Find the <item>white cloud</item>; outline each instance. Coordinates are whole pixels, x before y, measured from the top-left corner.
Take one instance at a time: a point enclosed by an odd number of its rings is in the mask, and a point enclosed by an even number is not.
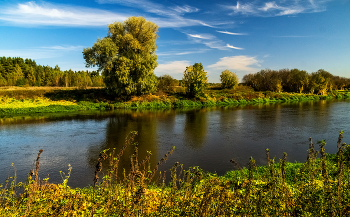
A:
[[[229,6],[228,8],[233,10],[235,14],[236,13],[247,14],[251,14],[255,13],[255,8],[254,10],[253,4],[249,3],[243,4],[243,5],[238,2],[237,2],[236,6]]]
[[[265,11],[265,12],[273,10],[281,11],[275,15],[278,15],[276,16],[286,15],[302,13],[304,10],[304,8],[302,6],[298,5],[286,6],[288,7],[279,6],[274,2],[267,2],[264,7],[259,8],[259,10]]]
[[[243,48],[235,47],[229,44],[225,45],[229,48],[241,50],[243,50]]]
[[[16,5],[9,5],[8,7],[4,7],[0,12],[0,20],[10,23],[13,23],[18,25],[33,26],[101,26],[105,27],[109,24],[118,21],[120,22],[125,20],[134,14],[120,13],[116,13],[105,10],[103,10],[92,8],[44,3],[38,4],[34,2],[28,2],[26,3],[20,3]],[[196,20],[184,18],[169,10],[167,11],[163,11],[158,6],[153,8],[148,5],[146,8],[148,12],[154,13],[165,16],[161,18],[155,17],[146,17],[146,19],[156,23],[160,27],[181,27],[202,25],[203,22]],[[137,1],[128,1],[130,3]],[[144,4],[137,4],[141,6]]]
[[[157,53],[157,56],[172,56],[185,55],[199,53],[204,53],[210,49],[199,49],[199,50],[183,51],[175,51],[163,53]]]
[[[182,7],[178,6],[174,8],[175,11],[179,13],[190,13],[197,12],[200,10],[197,8],[193,7],[186,5]]]
[[[184,33],[192,40],[196,43],[200,43],[205,45],[210,48],[221,50],[227,50],[231,48],[236,49],[244,49],[242,48],[234,47],[230,45],[226,44],[221,40],[217,38],[213,35],[209,34],[194,34]]]
[[[278,0],[274,1],[262,3],[261,1],[254,1],[242,4],[239,2],[236,3],[236,5],[228,6],[223,6],[233,11],[234,12],[230,15],[235,14],[240,14],[258,16],[274,16],[293,15],[301,13],[309,13],[320,12],[326,10],[324,5],[326,1],[319,1],[316,3],[312,0],[307,1],[291,0]]]
[[[265,11],[272,9],[279,9],[279,5],[278,7],[275,2],[266,2],[264,7],[258,9]]]
[[[185,18],[181,16],[184,12],[189,13],[198,11],[199,9],[186,5],[182,7],[178,6],[174,8],[165,7],[165,6],[146,0],[138,1],[140,0],[97,0],[98,3],[103,4],[119,4],[129,6],[135,8],[139,8],[149,13],[152,13],[163,17],[161,18],[147,18],[151,21],[157,23],[158,26],[163,27],[182,27],[193,26],[204,25],[205,23],[199,20],[189,19]]]
[[[214,40],[210,41],[203,41],[202,43],[206,45],[207,47],[220,50],[227,50],[228,48],[228,47],[224,45],[223,41],[219,40]]]
[[[212,25],[202,22],[200,22],[201,25],[213,28],[217,28],[213,25]]]
[[[213,35],[207,34],[186,34],[189,36],[193,38],[206,39],[212,39],[215,37]]]
[[[116,21],[123,21],[130,16],[123,14],[118,14],[103,10],[93,9],[82,7],[71,7],[59,5],[55,5],[46,3],[39,5],[34,2],[29,2],[22,4],[18,4],[17,6],[13,6],[6,8],[0,16],[0,20],[8,21],[9,22],[19,24],[38,25],[61,26],[106,26],[106,25]]]
[[[218,70],[225,70],[225,69],[238,71],[253,72],[257,71],[259,69],[251,67],[252,66],[258,66],[259,68],[261,61],[257,60],[256,57],[255,57],[240,55],[241,56],[236,56],[224,57],[214,64],[208,66],[208,68],[210,68]]]
[[[184,71],[187,69],[185,68],[191,65],[191,63],[190,62],[186,60],[181,60],[183,61],[174,61],[162,64],[157,65],[159,66],[155,69],[155,74],[159,76],[162,75],[167,74],[173,76],[178,79],[181,79],[182,76]]]
[[[82,52],[83,48],[83,46],[63,46],[58,45],[54,46],[46,47],[41,47],[27,48],[21,49],[1,50],[0,48],[0,52],[1,56],[22,57],[20,58],[41,59],[54,58],[59,57],[64,55],[68,52],[72,52],[76,53],[76,51],[81,52]]]
[[[41,48],[48,49],[59,50],[66,51],[70,51],[83,50],[84,47],[82,46],[53,46],[49,47],[43,47]]]
[[[217,31],[217,32],[225,34],[234,35],[248,35],[245,33],[236,33],[225,31]]]

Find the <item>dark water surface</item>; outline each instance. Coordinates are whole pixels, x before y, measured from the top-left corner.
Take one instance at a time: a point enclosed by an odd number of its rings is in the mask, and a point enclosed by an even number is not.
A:
[[[4,183],[7,177],[13,175],[13,169],[11,163],[15,165],[19,182],[25,180],[30,169],[34,168],[34,161],[40,148],[44,150],[41,156],[39,176],[42,178],[49,177],[49,182],[58,183],[62,182],[59,171],[67,172],[69,163],[73,168],[68,183],[71,187],[83,187],[93,183],[94,167],[100,151],[109,148],[120,149],[130,131],[138,131],[137,141],[139,145],[140,158],[144,157],[147,150],[152,152],[151,164],[155,165],[173,145],[177,148],[161,170],[169,169],[175,162],[183,163],[184,167],[197,166],[207,171],[216,172],[221,175],[235,167],[228,160],[233,159],[245,167],[251,155],[259,165],[266,164],[265,149],[270,148],[270,157],[282,158],[283,152],[287,152],[289,162],[299,161],[303,163],[306,159],[308,146],[308,138],[312,137],[315,142],[323,139],[327,141],[326,149],[327,153],[335,153],[338,135],[340,130],[345,130],[343,142],[350,143],[350,101],[324,101],[278,104],[251,105],[234,107],[208,108],[189,110],[141,111],[117,110],[113,112],[84,113],[76,114],[58,114],[6,117],[0,118],[0,183]],[[123,154],[121,166],[127,168],[130,163],[129,155],[133,152],[133,147],[129,147]]]

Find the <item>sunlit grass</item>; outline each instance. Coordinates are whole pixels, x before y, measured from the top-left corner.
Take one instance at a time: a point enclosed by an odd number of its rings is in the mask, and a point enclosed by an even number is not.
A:
[[[32,108],[45,106],[56,105],[65,105],[63,106],[72,105],[77,105],[77,103],[75,102],[68,101],[64,100],[54,101],[44,97],[39,97],[35,99],[26,99],[16,100],[15,98],[5,97],[0,97],[0,108],[10,108],[14,109],[19,108]]]

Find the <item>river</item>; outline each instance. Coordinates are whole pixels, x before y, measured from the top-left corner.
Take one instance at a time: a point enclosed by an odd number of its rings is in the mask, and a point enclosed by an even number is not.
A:
[[[344,130],[344,142],[350,143],[350,100],[336,100],[330,101],[266,104],[226,107],[193,109],[159,110],[152,111],[146,110],[137,111],[127,110],[117,110],[110,112],[87,112],[76,114],[54,114],[26,115],[11,117],[0,117],[0,154],[1,166],[0,183],[4,183],[8,176],[13,176],[15,166],[18,181],[24,181],[31,168],[35,168],[35,160],[39,150],[43,149],[40,160],[40,166],[39,175],[41,179],[49,177],[49,181],[53,183],[61,183],[62,179],[59,171],[67,172],[69,163],[72,167],[72,172],[68,182],[71,187],[83,187],[93,184],[94,168],[100,151],[110,148],[118,150],[123,146],[126,136],[132,131],[138,131],[137,141],[141,160],[149,150],[152,154],[151,166],[153,166],[175,145],[175,150],[166,163],[159,169],[164,170],[168,169],[176,162],[180,162],[186,169],[190,166],[198,166],[206,171],[215,172],[222,176],[226,171],[234,169],[233,164],[229,162],[232,158],[242,166],[246,166],[251,155],[259,165],[266,165],[265,149],[270,148],[270,157],[276,157],[277,162],[283,156],[283,152],[288,152],[287,160],[291,162],[305,162],[309,143],[308,140],[311,136],[315,142],[325,139],[327,143],[326,152],[335,154],[337,140],[340,130]],[[129,168],[130,163],[130,155],[133,151],[133,146],[129,146],[121,159],[121,167]],[[10,163],[15,163],[13,168]]]

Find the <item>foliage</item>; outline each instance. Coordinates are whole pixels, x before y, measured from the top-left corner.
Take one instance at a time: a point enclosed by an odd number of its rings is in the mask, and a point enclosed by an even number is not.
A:
[[[232,89],[233,88],[237,87],[239,83],[239,80],[236,74],[237,73],[232,72],[228,70],[224,70],[221,74],[220,76],[222,84],[222,88]]]
[[[173,78],[169,75],[165,75],[158,77],[158,90],[169,93],[174,92],[175,88],[175,87],[179,86],[179,82],[178,80]]]
[[[203,95],[195,99],[189,99],[182,94],[177,93],[169,94],[159,94],[154,95],[150,94],[139,96],[133,96],[127,102],[107,94],[105,89],[82,89],[62,88],[64,89],[52,88],[28,89],[27,88],[15,89],[8,89],[0,90],[0,115],[9,114],[41,113],[54,112],[71,112],[87,110],[102,110],[125,109],[159,109],[182,108],[191,108],[221,106],[234,106],[252,104],[277,103],[284,103],[333,99],[350,99],[350,91],[333,91],[323,96],[313,94],[283,93],[278,93],[269,91],[263,92],[256,92],[250,88],[245,86],[238,86],[235,90],[231,89],[214,89],[218,86],[213,86],[205,90]]]
[[[203,66],[201,63],[195,63],[194,65],[188,66],[184,72],[184,76],[182,80],[182,85],[187,88],[187,94],[191,97],[196,97],[202,95],[208,83],[208,81],[207,72],[204,71]]]
[[[44,66],[38,65],[34,60],[28,59],[23,59],[19,57],[13,57],[15,58],[7,57],[0,57],[0,86],[44,86],[67,87],[82,87],[84,88],[93,86],[100,87],[104,86],[102,78],[103,77],[93,70],[92,72],[86,71],[74,71],[70,70],[62,71],[57,65],[53,68],[49,66]]]
[[[131,132],[121,150],[103,150],[100,154],[96,165],[95,178],[92,186],[81,188],[70,188],[68,184],[72,167],[69,166],[67,177],[62,171],[62,184],[49,184],[47,178],[40,181],[38,174],[39,170],[39,158],[43,150],[39,151],[36,163],[36,169],[29,174],[28,179],[25,183],[16,183],[16,170],[14,176],[10,177],[0,189],[0,216],[27,216],[33,213],[39,216],[170,216],[178,215],[183,216],[350,216],[349,202],[350,194],[350,146],[342,142],[343,131],[340,131],[337,145],[338,153],[330,155],[325,153],[325,142],[320,140],[320,158],[315,150],[315,146],[311,138],[306,163],[287,163],[287,153],[277,162],[269,156],[270,150],[266,149],[267,165],[257,167],[254,158],[249,159],[248,167],[241,168],[237,162],[229,160],[239,169],[227,172],[224,176],[208,173],[197,167],[184,168],[182,164],[176,162],[170,170],[170,180],[166,181],[165,173],[158,172],[159,168],[174,151],[174,147],[151,169],[149,165],[152,153],[148,151],[145,159],[139,159],[138,152],[138,144],[133,141],[138,132]],[[132,143],[134,147],[134,152],[130,157],[131,166],[129,171],[121,174],[118,169],[119,161],[125,150]],[[99,177],[103,168],[105,168],[103,178]],[[24,193],[18,195],[19,190]]]
[[[326,95],[334,89],[339,90],[343,90],[346,88],[350,88],[350,79],[338,76],[334,76],[328,72],[322,69],[319,70],[310,74],[303,70],[295,69],[290,70],[288,69],[282,69],[278,71],[274,70],[266,69],[258,72],[254,74],[248,74],[243,77],[243,83],[254,88],[254,90],[259,91],[266,91],[281,92],[282,90],[288,92],[310,93],[312,94],[314,93],[322,95]]]
[[[110,104],[101,102],[99,103],[86,102],[82,101],[77,103],[69,101],[62,100],[58,101],[53,101],[47,98],[25,99],[17,100],[13,98],[5,97],[0,97],[0,114],[4,115],[5,114],[16,114],[37,113],[41,113],[64,112],[69,112],[87,110],[103,110],[110,109]]]
[[[87,67],[92,66],[98,66],[104,77],[104,81],[107,88],[116,95],[138,95],[155,92],[157,80],[153,70],[157,67],[156,44],[158,26],[142,17],[129,17],[124,23],[118,22],[109,25],[108,35],[104,38],[98,39],[92,48],[86,48],[83,52]]]

